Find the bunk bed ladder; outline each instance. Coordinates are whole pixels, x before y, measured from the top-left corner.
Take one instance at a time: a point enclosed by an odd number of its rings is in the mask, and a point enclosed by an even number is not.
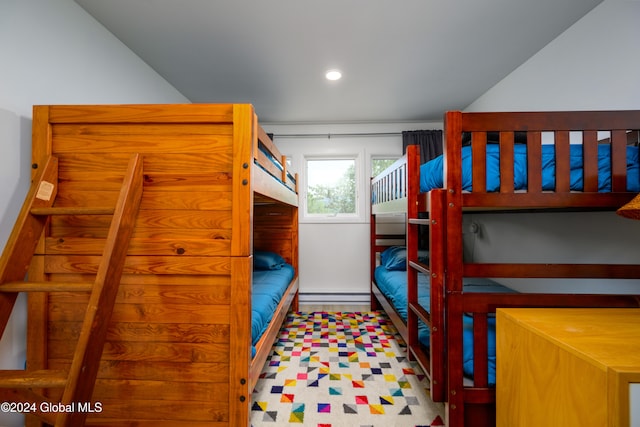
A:
[[[48,424],[59,426],[79,426],[84,424],[92,396],[99,365],[125,262],[126,256],[142,195],[143,183],[141,154],[134,154],[130,159],[115,208],[69,207],[54,207],[58,182],[58,159],[50,155],[45,166],[33,182],[0,260],[0,335],[4,333],[18,294],[22,292],[86,292],[90,294],[87,308],[69,370],[32,369],[0,371],[0,395],[3,401],[15,403],[20,408]],[[94,283],[32,282],[24,280],[43,234],[52,215],[113,215]],[[52,400],[46,392],[50,389],[62,390],[61,399]]]

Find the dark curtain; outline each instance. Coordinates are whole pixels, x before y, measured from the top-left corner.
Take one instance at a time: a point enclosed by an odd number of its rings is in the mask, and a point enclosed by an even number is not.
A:
[[[402,131],[403,147],[403,155],[406,151],[406,147],[409,145],[418,145],[420,148],[421,164],[426,162],[438,156],[443,154],[443,141],[442,130],[418,130],[414,131]]]

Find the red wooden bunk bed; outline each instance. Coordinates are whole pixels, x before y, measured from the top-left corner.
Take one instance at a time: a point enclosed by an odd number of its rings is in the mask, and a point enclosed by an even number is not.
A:
[[[371,255],[372,263],[372,306],[385,308],[406,338],[409,352],[430,376],[432,400],[446,402],[449,427],[495,425],[495,388],[491,383],[488,370],[489,336],[496,307],[570,307],[627,307],[639,305],[640,295],[556,294],[509,292],[466,292],[462,282],[468,278],[567,278],[640,279],[640,266],[624,264],[470,263],[463,259],[463,213],[470,211],[500,211],[615,210],[631,200],[639,192],[637,147],[628,147],[629,130],[640,128],[640,111],[523,112],[465,113],[455,111],[446,113],[444,124],[444,155],[428,165],[442,183],[430,187],[424,182],[427,171],[420,163],[416,146],[408,147],[407,154],[372,181]],[[373,278],[375,259],[384,248],[379,242],[386,237],[377,231],[376,216],[400,212],[406,213],[407,289],[408,316],[404,324]],[[463,371],[463,331],[472,336],[472,374]],[[418,274],[429,277],[428,309],[419,303]],[[428,241],[429,261],[419,262],[418,241]],[[429,332],[427,345],[418,339],[418,324],[426,325]],[[520,164],[527,174],[524,181],[514,175],[514,164]],[[542,166],[550,157],[553,161],[550,175]],[[608,132],[606,140],[601,139],[602,131]],[[576,134],[580,144],[572,143]],[[489,175],[499,176],[497,183]]]

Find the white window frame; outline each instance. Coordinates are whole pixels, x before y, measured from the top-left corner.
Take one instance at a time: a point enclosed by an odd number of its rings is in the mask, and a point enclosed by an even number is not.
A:
[[[364,211],[361,206],[360,193],[361,193],[363,168],[360,154],[341,154],[339,155],[305,155],[303,158],[303,171],[302,190],[299,198],[301,207],[301,212],[300,221],[308,223],[344,223],[363,222],[364,218]],[[324,160],[328,161],[335,160],[350,160],[354,161],[355,173],[355,213],[347,214],[312,214],[308,213],[307,201],[308,183],[308,161],[322,161]]]

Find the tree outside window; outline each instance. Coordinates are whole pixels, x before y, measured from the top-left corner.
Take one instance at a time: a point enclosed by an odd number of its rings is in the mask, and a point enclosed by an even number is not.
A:
[[[371,177],[375,177],[378,175],[388,167],[392,165],[397,159],[381,158],[373,158],[371,164],[372,174],[371,172]]]
[[[308,215],[321,215],[328,216],[353,215],[357,214],[356,191],[356,164],[355,159],[308,159],[306,163],[307,180],[306,209]]]

